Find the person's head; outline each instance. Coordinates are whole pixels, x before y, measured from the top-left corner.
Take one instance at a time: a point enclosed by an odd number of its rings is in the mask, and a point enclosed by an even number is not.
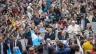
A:
[[[30,31],[32,29],[29,27],[27,27],[27,31]]]
[[[0,42],[4,41],[3,40],[3,36],[4,35],[0,34]]]
[[[89,24],[87,24],[86,28],[89,29],[90,29],[91,25]]]
[[[43,27],[43,23],[40,23],[40,27]]]
[[[74,40],[74,44],[76,45],[77,44],[77,40],[75,38]]]
[[[29,50],[29,54],[35,54],[35,50],[34,47],[30,47]]]
[[[87,49],[86,54],[91,54],[91,52],[92,51],[88,50]]]
[[[93,15],[93,11],[89,11],[89,14],[92,15]]]
[[[63,43],[59,41],[57,44],[57,47],[61,49],[64,48],[64,44]]]
[[[52,28],[49,28],[48,31],[50,34],[52,32]]]
[[[86,14],[84,12],[83,14],[83,18],[85,19],[86,18]]]
[[[72,21],[71,25],[72,23],[72,26],[75,26],[75,21]]]
[[[22,54],[27,54],[27,51],[23,51]]]
[[[49,54],[55,54],[54,49],[51,47],[49,47],[48,50],[49,50]]]
[[[43,45],[39,45],[38,48],[37,48],[39,53],[42,53],[43,51]]]
[[[79,51],[80,48],[77,44],[75,47],[75,51]]]
[[[35,25],[33,23],[32,25],[32,29],[35,29]]]
[[[39,14],[36,14],[35,17],[38,18],[39,18]]]
[[[77,18],[77,14],[74,14],[74,18]]]
[[[62,31],[61,34],[63,36],[67,33],[64,31]]]
[[[92,39],[89,37],[88,36],[87,41],[90,41]]]
[[[37,29],[40,29],[40,25],[37,25]]]

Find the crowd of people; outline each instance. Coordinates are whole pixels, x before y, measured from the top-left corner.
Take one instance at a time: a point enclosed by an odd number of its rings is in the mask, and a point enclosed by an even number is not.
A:
[[[92,0],[0,0],[0,54],[10,54],[9,51],[11,51],[11,54],[92,54],[96,54],[96,33],[93,29],[91,25],[92,22],[96,22],[96,1]],[[40,44],[34,45],[33,38],[34,38],[30,31],[33,31],[36,36],[40,39]],[[16,53],[14,49],[20,49],[20,52]],[[38,41],[39,43],[39,40]]]

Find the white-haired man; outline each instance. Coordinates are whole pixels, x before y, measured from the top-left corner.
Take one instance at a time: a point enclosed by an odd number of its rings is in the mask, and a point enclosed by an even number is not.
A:
[[[76,24],[75,25],[75,21],[72,21],[71,25],[68,26],[67,31],[68,33],[73,34],[75,33],[76,35],[78,32],[79,29],[80,31],[80,26]]]

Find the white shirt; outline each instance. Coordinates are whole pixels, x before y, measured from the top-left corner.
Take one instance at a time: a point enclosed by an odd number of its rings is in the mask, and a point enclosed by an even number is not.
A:
[[[67,29],[68,33],[72,33],[72,31],[77,34],[77,31],[80,30],[80,26],[76,24],[74,26],[70,25],[69,25]]]

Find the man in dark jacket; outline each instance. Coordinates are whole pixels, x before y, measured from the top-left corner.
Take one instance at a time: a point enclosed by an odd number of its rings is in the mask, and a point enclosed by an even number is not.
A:
[[[48,52],[47,51],[43,49],[43,45],[39,45],[37,49],[38,49],[38,53],[36,54],[48,54]]]
[[[39,14],[36,14],[33,20],[34,20],[34,22],[36,26],[40,24],[41,20],[39,16]]]
[[[88,19],[86,18],[86,14],[84,12],[83,15],[80,21],[80,23],[82,30],[85,30],[87,23],[90,23]]]
[[[55,35],[52,31],[52,28],[49,28],[48,31],[48,33],[45,33],[45,35],[44,39],[46,40],[48,38],[52,40],[55,40]]]
[[[14,50],[14,47],[19,47],[21,53],[22,51],[22,46],[20,41],[18,41],[16,36],[13,36],[13,41],[10,42],[10,46],[11,50]]]
[[[66,36],[66,32],[64,31],[62,31],[60,36],[58,36],[59,40],[66,40],[70,37]]]
[[[57,45],[59,48],[59,50],[55,53],[58,54],[70,54],[71,50],[70,48],[65,48],[63,43],[59,42],[61,43],[57,43]]]
[[[25,39],[29,40],[28,41],[26,49],[27,47],[27,51],[29,47],[33,45],[33,44],[30,31],[32,29],[29,27],[27,27],[27,30],[24,34]]]

